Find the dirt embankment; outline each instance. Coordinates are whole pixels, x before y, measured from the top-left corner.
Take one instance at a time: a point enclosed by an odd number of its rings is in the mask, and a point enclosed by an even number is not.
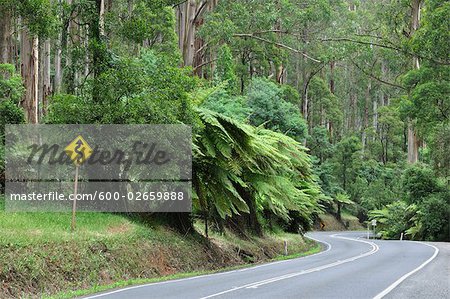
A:
[[[24,246],[9,244],[0,245],[0,298],[39,297],[43,295],[95,287],[132,279],[147,279],[180,273],[215,270],[227,267],[269,260],[284,253],[284,240],[288,240],[290,254],[308,251],[316,245],[296,235],[283,234],[243,240],[232,235],[212,237],[210,243],[200,236],[182,236],[172,230],[161,230],[155,235],[141,236],[125,239],[84,240],[40,243]]]
[[[337,220],[336,217],[330,214],[319,214],[319,219],[315,225],[315,230],[333,231],[356,230],[360,230],[365,229],[359,221],[357,217],[347,214],[343,214],[341,221]]]

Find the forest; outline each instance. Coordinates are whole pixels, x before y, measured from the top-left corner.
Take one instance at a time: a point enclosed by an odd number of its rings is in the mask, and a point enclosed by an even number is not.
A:
[[[3,193],[5,183],[4,124],[187,124],[193,128],[193,213],[166,213],[142,215],[155,218],[187,234],[196,220],[203,222],[206,238],[210,230],[222,231],[226,228],[259,236],[277,227],[290,232],[310,230],[319,223],[319,214],[329,213],[345,225],[342,215],[344,211],[357,217],[362,224],[373,219],[378,221],[377,229],[383,238],[398,239],[401,235],[414,240],[450,240],[449,220],[450,214],[450,2],[442,0],[115,0],[0,0],[0,175]]]

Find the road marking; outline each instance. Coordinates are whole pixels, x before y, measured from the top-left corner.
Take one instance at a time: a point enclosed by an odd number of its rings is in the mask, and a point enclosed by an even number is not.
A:
[[[327,246],[327,249],[318,253],[311,255],[309,256],[312,256],[322,254],[331,250],[332,246],[328,242],[320,240],[317,239],[307,235],[304,236],[306,237],[317,242],[324,244]]]
[[[393,283],[387,288],[375,296],[373,299],[380,299],[387,295],[389,293],[402,282],[407,278],[418,271],[424,267],[429,263],[436,257],[439,252],[438,248],[430,244],[428,244],[421,242],[414,242],[421,244],[434,248],[435,250],[434,254],[427,260],[418,267],[411,271],[407,273]]]
[[[247,289],[256,288],[263,285],[298,276],[310,273],[319,271],[346,263],[351,262],[356,260],[376,253],[379,249],[378,245],[372,242],[339,236],[338,234],[334,234],[329,237],[336,238],[345,239],[357,242],[365,243],[371,245],[372,250],[362,254],[348,258],[344,260],[335,262],[317,267],[296,272],[255,282],[238,287],[226,290],[213,294],[200,298],[201,299],[206,299],[214,297],[242,289],[247,288]],[[329,248],[325,251],[331,250],[331,245],[325,242],[321,241],[320,242],[328,244]]]
[[[301,257],[295,258],[293,259],[303,259],[322,254],[329,251],[332,247],[328,242],[322,241],[309,236],[305,235],[305,237],[315,241],[326,245],[327,247],[327,249],[323,251],[321,251],[317,253]],[[237,270],[235,271],[242,272],[259,268],[271,265],[287,262],[294,260],[292,259],[288,259],[286,260],[278,261],[266,263],[260,265],[248,267],[243,269]]]
[[[194,276],[185,278],[175,279],[163,281],[144,284],[137,285],[119,289],[103,293],[93,295],[86,297],[82,297],[80,298],[86,299],[90,299],[97,298],[105,296],[116,293],[138,288],[164,284],[173,283],[189,280],[197,279],[212,276],[217,276],[237,272],[237,270],[233,270],[229,271],[221,272]]]

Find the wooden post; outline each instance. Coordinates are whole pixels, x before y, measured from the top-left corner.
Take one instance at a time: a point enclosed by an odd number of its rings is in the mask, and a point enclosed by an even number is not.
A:
[[[287,242],[288,241],[284,240],[284,255],[287,256],[288,254],[288,249]]]
[[[76,166],[75,173],[74,192],[72,212],[72,217],[71,230],[74,231],[76,226],[76,198],[77,194],[78,176],[78,170],[79,166],[77,164]]]

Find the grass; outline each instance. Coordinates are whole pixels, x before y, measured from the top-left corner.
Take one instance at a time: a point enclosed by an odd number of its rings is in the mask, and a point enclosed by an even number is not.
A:
[[[80,212],[76,214],[76,231],[72,232],[70,227],[72,215],[71,213],[19,212],[6,212],[4,209],[4,200],[0,197],[0,245],[12,245],[25,246],[35,244],[70,241],[93,240],[97,240],[126,237],[127,239],[132,234],[138,234],[142,227],[122,216],[108,213],[98,213]]]

